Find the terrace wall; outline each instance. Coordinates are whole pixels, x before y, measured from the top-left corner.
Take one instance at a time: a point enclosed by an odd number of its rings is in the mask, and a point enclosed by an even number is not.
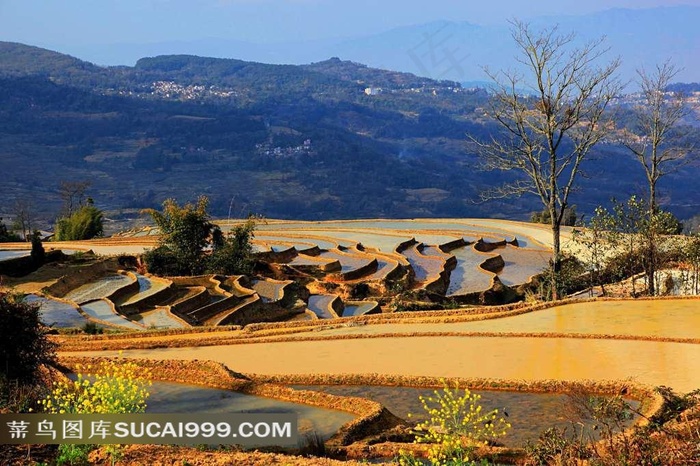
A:
[[[47,288],[47,292],[52,295],[58,297],[63,297],[72,290],[90,282],[96,279],[101,278],[107,275],[116,273],[120,268],[117,258],[109,258],[81,268],[79,273],[74,273],[63,276]]]
[[[245,303],[228,316],[221,320],[220,325],[236,325],[245,326],[250,324],[259,323],[278,322],[287,320],[305,312],[304,307],[290,308],[282,307],[273,303],[267,304],[263,304],[256,295],[254,301]]]
[[[0,261],[0,275],[6,275],[10,277],[21,277],[30,274],[39,268],[42,264],[36,264],[30,255],[29,256],[21,257]],[[48,263],[63,260],[67,257],[62,251],[58,250],[46,252],[44,263]]]
[[[184,316],[195,310],[204,306],[210,303],[210,296],[205,287],[196,287],[200,289],[195,295],[175,303],[170,306],[171,311],[181,316]]]

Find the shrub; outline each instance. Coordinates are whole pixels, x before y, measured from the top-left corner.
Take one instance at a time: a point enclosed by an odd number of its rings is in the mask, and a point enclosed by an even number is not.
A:
[[[23,384],[33,382],[41,365],[53,363],[55,358],[55,345],[47,339],[48,328],[41,323],[39,316],[39,304],[28,304],[22,295],[11,293],[0,292],[0,340],[2,344],[0,348],[0,379],[15,380]]]
[[[146,251],[143,256],[143,260],[146,265],[148,272],[158,275],[170,276],[185,275],[189,272],[189,268],[183,270],[176,256],[171,250],[164,246],[158,246],[160,247]]]
[[[96,324],[95,322],[86,322],[82,328],[82,331],[87,334],[94,335],[103,333],[104,329]]]
[[[44,264],[46,257],[45,251],[42,243],[40,233],[35,230],[31,238],[31,247],[32,245],[30,256],[31,254],[32,261],[37,268]]]
[[[541,211],[532,213],[530,220],[532,223],[551,224],[551,214],[548,208],[546,208]],[[577,221],[576,206],[564,208],[564,213],[562,221],[562,225],[569,226],[575,226]]]
[[[0,242],[18,242],[22,239],[16,234],[8,230],[7,227],[2,220],[2,217],[0,217]]]
[[[57,221],[56,230],[56,240],[61,241],[84,240],[102,236],[103,232],[103,213],[93,205],[89,204],[82,207],[68,217],[61,218]]]

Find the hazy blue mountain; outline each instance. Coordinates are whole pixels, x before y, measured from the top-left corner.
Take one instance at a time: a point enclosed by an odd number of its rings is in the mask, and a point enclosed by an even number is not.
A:
[[[190,42],[169,42],[150,44],[81,45],[63,48],[63,51],[98,64],[118,64],[133,65],[140,57],[170,54],[187,54],[272,63],[301,64],[324,60],[332,56],[363,63],[373,67],[409,72],[427,77],[460,81],[485,80],[484,66],[494,70],[512,67],[516,51],[509,34],[509,25],[481,26],[465,22],[440,21],[393,29],[384,33],[362,37],[304,42],[257,44],[233,40],[213,38]],[[696,60],[700,46],[700,6],[675,6],[646,9],[613,9],[584,16],[557,16],[536,18],[532,22],[536,27],[560,25],[562,32],[576,31],[580,44],[589,39],[606,36],[610,47],[610,57],[619,56],[623,59],[621,74],[624,81],[633,78],[635,69],[641,66],[650,66],[670,58],[685,71],[677,78],[682,81],[694,81],[700,73],[700,62]]]

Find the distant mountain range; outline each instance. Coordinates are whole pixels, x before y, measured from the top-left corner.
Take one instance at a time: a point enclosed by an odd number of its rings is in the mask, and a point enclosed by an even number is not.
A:
[[[2,186],[0,216],[11,215],[14,201],[32,199],[36,214],[45,220],[54,218],[60,207],[59,182],[88,179],[92,184],[88,193],[100,208],[110,209],[112,218],[126,217],[143,208],[159,206],[166,197],[188,201],[203,193],[210,197],[213,214],[238,216],[253,212],[273,218],[328,219],[336,218],[487,217],[527,218],[531,212],[542,209],[539,200],[529,197],[479,203],[479,193],[510,178],[501,173],[481,171],[478,157],[468,149],[467,135],[484,139],[493,133],[493,123],[483,116],[490,95],[483,89],[468,89],[455,82],[425,78],[408,73],[387,71],[336,58],[305,65],[277,65],[185,55],[161,56],[139,59],[135,66],[102,67],[62,54],[22,44],[0,42],[0,159]],[[582,212],[589,212],[611,198],[643,193],[643,172],[630,155],[615,144],[600,145],[584,167],[586,174],[572,200]],[[685,219],[700,212],[700,186],[697,182],[698,164],[692,164],[663,179],[659,190],[663,205]]]
[[[345,39],[260,44],[230,40],[214,39],[146,44],[128,43],[105,45],[84,44],[62,48],[62,51],[99,64],[112,65],[118,64],[133,65],[140,57],[170,54],[189,54],[270,63],[302,64],[320,61],[333,57],[364,63],[372,67],[408,72],[427,77],[460,81],[485,80],[483,66],[495,70],[511,67],[515,51],[507,25],[481,26],[463,22],[440,21],[432,23],[398,28],[380,34]],[[607,36],[611,57],[620,56],[623,60],[621,75],[624,80],[632,80],[636,68],[643,66],[649,67],[670,58],[684,70],[678,79],[684,81],[700,81],[700,63],[697,59],[700,49],[700,6],[674,6],[645,9],[613,9],[589,15],[540,17],[530,22],[536,27],[550,27],[558,24],[563,32],[575,32],[581,41]]]

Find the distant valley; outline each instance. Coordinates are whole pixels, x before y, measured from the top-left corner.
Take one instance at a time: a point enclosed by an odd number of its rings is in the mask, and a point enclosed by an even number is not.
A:
[[[155,207],[168,197],[191,201],[198,193],[209,195],[216,216],[240,216],[253,212],[273,218],[326,219],[342,218],[483,217],[526,218],[541,206],[533,197],[480,203],[479,192],[505,180],[502,173],[481,171],[479,161],[470,148],[467,136],[488,137],[492,123],[483,116],[489,97],[484,88],[467,88],[454,81],[438,81],[405,73],[380,70],[335,58],[308,65],[269,65],[235,60],[176,55],[140,59],[134,67],[101,67],[61,54],[21,44],[0,43],[0,156],[3,168],[3,198],[0,215],[9,215],[16,200],[33,199],[36,213],[47,223],[55,217],[61,202],[56,191],[61,180],[91,180],[90,196],[114,218],[129,217],[142,208]],[[582,213],[611,198],[642,193],[642,171],[624,150],[612,143],[601,145],[585,168],[586,177],[572,200]],[[683,218],[700,213],[700,188],[695,182],[698,166],[690,165],[662,180],[661,191],[664,206]]]

